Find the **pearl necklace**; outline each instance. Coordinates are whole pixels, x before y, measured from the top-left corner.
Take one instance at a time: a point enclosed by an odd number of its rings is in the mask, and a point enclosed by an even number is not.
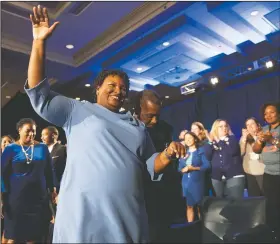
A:
[[[25,155],[27,162],[25,163],[30,164],[32,162],[34,153],[34,144],[32,144],[25,150],[22,144],[20,143],[22,142],[19,142],[21,146],[22,150],[22,151]],[[31,155],[29,156],[27,152],[30,148],[31,146]]]

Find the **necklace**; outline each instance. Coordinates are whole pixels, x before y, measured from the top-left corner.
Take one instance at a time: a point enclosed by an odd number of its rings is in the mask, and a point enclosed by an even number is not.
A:
[[[22,151],[25,155],[27,162],[25,163],[30,164],[32,162],[34,153],[34,145],[33,143],[25,150],[22,144],[20,143],[22,142],[19,142],[21,146],[22,150]],[[26,152],[31,148],[31,153],[30,155]]]

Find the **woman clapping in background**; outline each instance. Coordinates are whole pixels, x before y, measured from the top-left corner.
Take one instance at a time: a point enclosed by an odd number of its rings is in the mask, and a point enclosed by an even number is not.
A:
[[[263,183],[264,165],[260,157],[260,155],[253,152],[253,146],[257,138],[257,134],[262,130],[260,123],[253,117],[246,119],[245,125],[245,129],[242,129],[242,136],[240,140],[241,155],[243,158],[243,168],[247,176],[248,194],[250,196],[259,196],[263,195]]]

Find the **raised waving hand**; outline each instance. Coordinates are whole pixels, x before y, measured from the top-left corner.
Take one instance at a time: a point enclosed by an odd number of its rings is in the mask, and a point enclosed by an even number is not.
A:
[[[32,23],[33,29],[33,36],[34,40],[46,40],[53,32],[56,27],[59,23],[60,22],[55,22],[51,27],[49,24],[49,20],[48,13],[46,8],[42,8],[39,4],[37,7],[33,7],[33,14],[34,15],[30,14],[30,19]]]

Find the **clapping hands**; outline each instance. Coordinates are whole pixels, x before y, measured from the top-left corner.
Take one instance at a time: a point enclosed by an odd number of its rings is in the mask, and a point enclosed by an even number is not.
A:
[[[273,137],[271,133],[269,131],[265,132],[262,131],[258,133],[257,136],[258,140],[263,143],[269,142],[270,143],[272,142],[274,138]]]
[[[188,165],[184,167],[181,171],[183,173],[185,173],[196,170],[196,168],[191,165]]]

